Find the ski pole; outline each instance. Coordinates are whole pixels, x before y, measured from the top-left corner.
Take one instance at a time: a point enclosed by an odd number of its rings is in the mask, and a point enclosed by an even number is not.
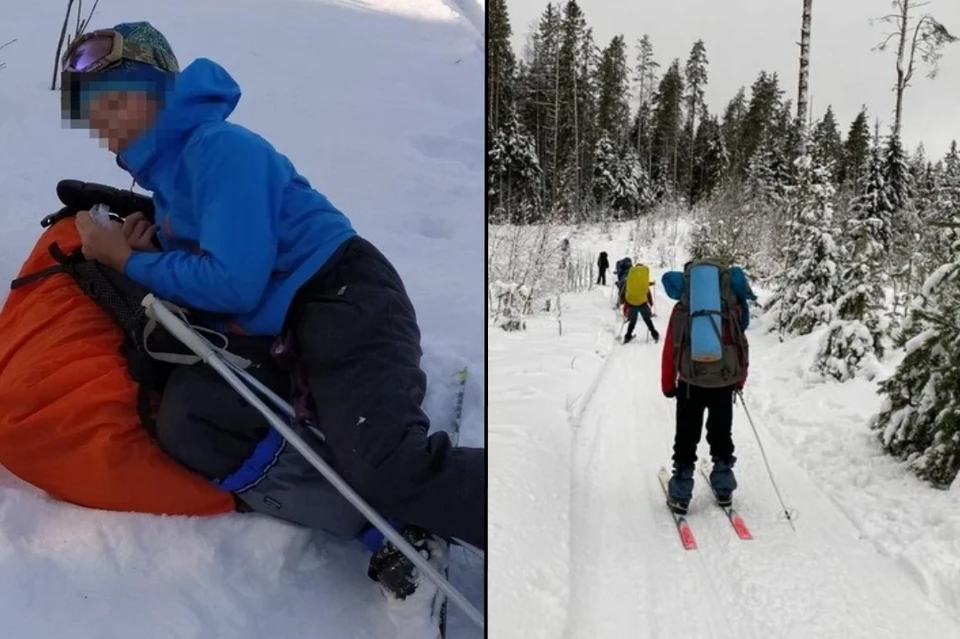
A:
[[[744,399],[742,389],[736,392],[736,393],[744,410],[754,434],[772,484],[779,501],[783,509],[783,512],[792,529],[796,531],[791,514],[784,501],[774,477],[762,443],[755,425]]]
[[[483,630],[484,626],[484,616],[373,508],[358,494],[286,423],[248,386],[236,374],[226,362],[220,358],[206,339],[199,335],[152,294],[148,294],[141,302],[148,312],[180,341],[212,368],[245,400],[257,409],[270,424],[355,507],[371,523],[388,539],[471,619]],[[293,413],[292,407],[278,396],[271,393],[271,400],[275,399],[288,415]]]

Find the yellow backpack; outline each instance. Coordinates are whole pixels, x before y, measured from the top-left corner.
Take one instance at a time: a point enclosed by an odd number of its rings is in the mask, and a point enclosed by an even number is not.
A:
[[[650,281],[650,273],[648,265],[638,264],[631,268],[627,275],[625,286],[624,300],[631,306],[640,306],[647,303]]]

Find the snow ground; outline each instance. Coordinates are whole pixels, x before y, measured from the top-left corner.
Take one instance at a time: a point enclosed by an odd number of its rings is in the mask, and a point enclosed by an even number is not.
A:
[[[419,315],[431,384],[429,412],[436,416],[452,390],[443,379],[460,362],[467,361],[471,372],[464,409],[462,445],[484,445],[483,246],[483,49],[475,22],[471,0],[177,0],[162,2],[104,0],[90,26],[96,28],[125,21],[148,20],[166,34],[183,66],[196,57],[211,57],[225,66],[245,90],[233,119],[266,136],[390,258],[403,276]],[[22,639],[144,637],[405,637],[391,622],[378,587],[366,578],[366,552],[324,539],[316,548],[304,530],[253,516],[196,519],[99,512],[61,504],[0,470],[0,636]],[[0,279],[11,281],[40,233],[39,219],[60,207],[53,188],[60,179],[74,178],[126,187],[131,180],[86,133],[61,126],[58,95],[48,89],[63,6],[49,12],[49,3],[20,2],[4,8],[0,40],[19,39],[0,53],[7,66],[0,73],[0,188],[4,227],[0,239]],[[483,559],[455,550],[453,582],[483,610]],[[481,633],[451,605],[450,638],[476,639]]]
[[[525,334],[490,332],[490,580],[491,636],[578,639],[592,637],[788,637],[849,638],[960,637],[960,516],[956,509],[956,493],[929,489],[883,452],[864,424],[879,405],[873,382],[823,383],[808,373],[818,334],[781,344],[757,322],[751,326],[752,374],[746,389],[747,402],[787,505],[796,512],[795,533],[785,521],[742,407],[735,410],[734,435],[738,450],[738,506],[755,538],[751,541],[738,540],[723,514],[712,505],[703,481],[698,481],[689,519],[701,549],[683,551],[655,474],[661,466],[669,467],[673,433],[673,406],[659,391],[659,347],[642,340],[623,346],[614,341],[620,326],[612,309],[610,288],[599,287],[563,298],[563,335],[559,337],[556,317],[533,317]],[[626,229],[607,235],[596,230],[583,231],[574,243],[594,253],[608,249],[612,259],[626,249]],[[663,332],[669,308],[661,298],[657,324]],[[896,356],[884,363],[892,371]],[[650,245],[648,255],[664,248]]]

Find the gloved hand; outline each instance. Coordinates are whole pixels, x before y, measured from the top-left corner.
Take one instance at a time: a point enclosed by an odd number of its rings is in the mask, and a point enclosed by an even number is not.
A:
[[[676,397],[676,391],[674,388],[673,390],[665,391],[663,393],[664,397],[668,399],[672,399]]]

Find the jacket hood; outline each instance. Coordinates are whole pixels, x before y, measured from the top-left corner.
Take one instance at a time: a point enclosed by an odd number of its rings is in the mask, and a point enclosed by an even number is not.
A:
[[[679,300],[683,291],[683,274],[678,271],[669,271],[671,272],[664,273],[661,279],[664,291],[670,299]]]
[[[226,120],[238,104],[241,94],[240,86],[223,67],[209,59],[200,58],[175,75],[165,93],[162,106],[153,127],[135,140],[118,155],[118,164],[124,165],[134,178],[144,187],[150,189],[150,172],[160,157],[170,152],[179,153],[189,132],[201,125]]]

